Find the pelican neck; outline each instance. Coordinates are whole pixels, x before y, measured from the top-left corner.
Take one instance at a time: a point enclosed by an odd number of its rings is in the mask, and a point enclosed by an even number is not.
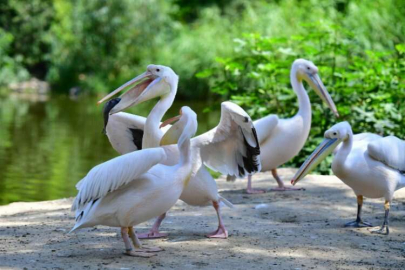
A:
[[[342,144],[340,148],[336,154],[333,163],[335,163],[340,168],[338,169],[343,169],[347,158],[351,151],[353,143],[353,134],[351,130],[350,131],[347,139],[343,140]]]
[[[298,72],[297,67],[293,65],[290,75],[290,79],[292,87],[297,96],[299,105],[299,109],[297,115],[295,116],[300,116],[304,119],[304,123],[309,123],[309,127],[310,129],[311,121],[311,104],[306,90],[303,85],[302,79],[298,79]]]
[[[172,92],[166,95],[161,97],[161,98],[153,108],[147,118],[145,124],[144,129],[144,133],[142,143],[142,149],[157,147],[159,146],[161,138],[163,134],[159,127],[161,121],[164,115],[173,103],[175,96]]]

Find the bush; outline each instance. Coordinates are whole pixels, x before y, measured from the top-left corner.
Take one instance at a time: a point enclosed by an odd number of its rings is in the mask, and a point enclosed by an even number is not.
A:
[[[225,99],[229,98],[244,107],[254,119],[273,113],[277,114],[281,117],[292,117],[298,110],[295,93],[291,89],[289,78],[291,64],[297,58],[305,58],[314,62],[319,68],[319,74],[332,96],[338,108],[341,117],[337,120],[328,109],[313,92],[308,93],[312,102],[313,116],[312,125],[309,140],[299,155],[286,165],[298,167],[315,148],[322,138],[324,131],[337,122],[345,120],[350,122],[355,133],[366,132],[372,132],[383,135],[394,134],[400,137],[405,138],[405,131],[403,127],[405,91],[405,44],[398,44],[394,50],[382,51],[363,50],[361,43],[353,33],[335,25],[329,25],[321,23],[303,25],[306,34],[296,35],[286,38],[271,38],[262,36],[258,34],[248,34],[239,39],[235,39],[235,48],[236,56],[217,59],[218,67],[202,71],[198,76],[210,78],[212,85],[212,90],[220,95]],[[328,172],[330,167],[327,162],[318,167],[320,172]]]
[[[29,74],[27,70],[23,66],[21,57],[17,57],[13,58],[9,56],[9,53],[13,38],[12,34],[6,32],[0,28],[0,86],[5,85],[29,78]]]

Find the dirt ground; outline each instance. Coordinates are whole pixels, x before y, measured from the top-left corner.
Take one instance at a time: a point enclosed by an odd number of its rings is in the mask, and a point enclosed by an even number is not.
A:
[[[161,229],[171,235],[166,239],[142,241],[148,246],[159,246],[166,250],[149,259],[131,257],[123,255],[124,247],[117,228],[100,227],[82,230],[73,234],[67,234],[74,224],[73,213],[69,210],[72,199],[33,203],[15,203],[0,207],[0,269],[192,269],[369,269],[405,269],[405,189],[397,192],[391,208],[390,219],[390,236],[371,235],[366,228],[359,229],[343,228],[343,224],[354,219],[356,214],[356,200],[353,192],[338,179],[331,176],[309,176],[297,185],[306,191],[271,192],[260,195],[248,195],[244,193],[246,180],[238,180],[232,183],[226,182],[223,177],[217,180],[221,194],[236,206],[234,210],[223,206],[223,217],[230,235],[227,240],[205,238],[204,234],[216,230],[217,220],[213,207],[191,207],[179,201],[169,213]],[[383,199],[374,200],[366,199],[363,209],[363,218],[377,226],[383,222]],[[270,188],[276,185],[270,174],[259,173],[254,178],[254,187]],[[291,178],[294,170],[283,169],[279,172],[286,182]],[[136,227],[137,231],[146,231],[153,222],[149,221]]]

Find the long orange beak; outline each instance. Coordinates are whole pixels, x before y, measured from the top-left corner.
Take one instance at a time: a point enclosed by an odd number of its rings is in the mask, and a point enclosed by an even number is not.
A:
[[[163,122],[162,123],[159,128],[162,128],[174,122],[179,120],[181,116],[182,115],[179,115],[168,119]]]
[[[97,104],[99,104],[107,100],[118,93],[124,89],[128,87],[136,84],[139,83],[145,79],[149,79],[151,75],[153,74],[148,71],[147,71],[142,74],[127,82],[109,94],[97,102]]]

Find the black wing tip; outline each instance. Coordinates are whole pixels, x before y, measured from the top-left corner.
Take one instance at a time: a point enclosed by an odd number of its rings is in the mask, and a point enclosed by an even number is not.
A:
[[[112,100],[107,101],[103,108],[103,112],[104,124],[103,133],[106,134],[105,130],[108,123],[109,115],[110,111],[121,101],[121,98],[117,97],[119,98],[110,99]]]
[[[239,177],[244,177],[245,175],[245,171],[244,167],[243,167],[239,165],[238,166],[238,171]]]
[[[131,132],[133,138],[133,142],[139,151],[140,150],[142,149],[142,143],[144,132],[142,129],[130,128],[129,129]]]
[[[80,211],[82,212],[77,216],[75,220],[76,220],[76,222],[80,220],[83,216],[84,215],[84,211]]]
[[[243,169],[242,167],[238,165],[239,174],[242,178],[245,174],[245,170],[248,174],[256,173],[255,172],[259,171],[260,165],[259,158],[260,152],[260,148],[255,128],[253,126],[252,131],[253,135],[255,139],[256,145],[257,146],[251,146],[247,141],[245,136],[241,130],[244,141],[244,144],[246,148],[246,156],[247,157],[243,156]],[[242,174],[241,172],[241,167],[243,172]]]

